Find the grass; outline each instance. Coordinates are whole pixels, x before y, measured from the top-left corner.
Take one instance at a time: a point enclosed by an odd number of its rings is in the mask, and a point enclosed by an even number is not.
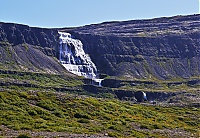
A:
[[[100,92],[99,93],[97,88],[96,91],[92,92],[85,91],[83,87],[85,81],[81,78],[76,78],[72,76],[66,75],[47,74],[43,73],[22,72],[14,71],[4,71],[0,70],[0,83],[4,83],[3,84],[0,88],[8,89],[12,89],[20,91],[22,90],[25,91],[33,90],[38,91],[36,90],[45,91],[52,91],[57,92],[55,91],[67,92],[80,93],[88,95],[92,95],[94,96],[108,98],[115,97],[115,95],[113,95],[113,91],[120,90],[129,91],[133,91],[156,92],[177,92],[184,91],[192,93],[197,93],[200,87],[200,85],[196,84],[192,85],[188,83],[189,81],[194,80],[199,80],[199,77],[195,77],[188,79],[184,79],[163,80],[164,81],[153,79],[134,79],[114,78],[110,77],[105,79],[113,81],[114,79],[114,83],[118,83],[118,87],[109,89],[110,91],[109,93],[107,88],[106,90],[105,88],[105,92],[103,92],[104,90]]]
[[[52,86],[61,87],[73,87],[81,85],[83,85],[83,83],[80,78],[76,78],[65,75],[58,75],[50,74],[40,73],[22,72],[12,71],[14,72],[4,73],[0,73],[0,78],[2,82],[7,83],[7,82],[11,83],[13,82],[30,84],[34,86],[35,85],[39,86],[40,87],[49,87],[47,86],[54,87]]]
[[[0,126],[4,125],[9,128],[15,130],[45,131],[56,132],[95,134],[106,134],[113,137],[166,137],[170,134],[164,130],[174,130],[179,129],[189,134],[197,134],[200,126],[199,118],[200,110],[199,108],[191,107],[178,107],[174,106],[170,107],[150,106],[151,105],[134,104],[130,102],[120,101],[113,98],[112,91],[109,93],[103,91],[100,93],[96,92],[91,96],[103,97],[105,98],[96,98],[84,95],[92,95],[82,88],[84,80],[80,78],[75,78],[71,76],[50,74],[25,72],[9,71],[0,71],[0,83],[5,84],[0,87]],[[187,86],[187,80],[185,80],[184,84],[178,85],[168,85],[172,81],[138,80],[126,80],[120,79],[123,86],[115,89],[123,89],[128,90],[132,89],[137,90],[156,90],[154,83],[157,84],[162,85],[164,89],[170,89],[174,90],[176,89],[193,87],[193,86]],[[162,133],[154,132],[154,130],[160,130],[165,131]],[[131,86],[133,82],[137,83],[140,85]],[[4,132],[4,128],[0,127],[0,131]],[[199,78],[191,78],[195,80]],[[195,86],[197,90],[199,86]],[[107,90],[114,90],[112,89],[104,89]]]
[[[91,97],[79,96],[71,94],[65,94],[49,92],[27,92],[5,91],[0,91],[0,124],[15,130],[19,130],[46,131],[52,131],[74,133],[94,134],[99,133],[108,133],[109,136],[122,137],[129,137],[133,136],[137,137],[150,136],[161,136],[165,134],[156,134],[143,130],[165,129],[174,129],[179,128],[191,133],[197,133],[200,126],[199,118],[200,108],[188,107],[183,108],[179,107],[161,107],[149,106],[134,104],[113,99],[99,99]]]
[[[141,91],[150,92],[178,92],[182,91],[191,92],[198,92],[199,88],[200,90],[200,86],[198,83],[193,85],[189,84],[190,81],[195,80],[199,80],[200,78],[198,77],[192,77],[188,79],[174,78],[170,80],[166,80],[150,79],[132,79],[118,78],[114,77],[116,78],[105,78],[111,82],[115,82],[113,83],[114,85],[116,81],[117,86],[113,89],[116,90],[120,89],[123,90]]]

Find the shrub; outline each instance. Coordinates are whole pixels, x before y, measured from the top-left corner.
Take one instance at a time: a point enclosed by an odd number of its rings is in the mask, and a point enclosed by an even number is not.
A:
[[[33,110],[29,109],[28,111],[29,115],[33,116],[38,114],[37,113],[35,110]]]
[[[116,126],[112,125],[107,128],[109,129],[113,129],[114,131],[115,127]]]
[[[18,138],[30,138],[32,137],[28,134],[20,134],[20,135],[16,137]]]
[[[144,138],[145,136],[143,133],[135,130],[132,131],[132,136],[139,138]]]
[[[184,119],[184,117],[180,116],[177,118],[181,121],[185,120]]]
[[[140,128],[141,129],[149,129],[149,126],[145,125],[141,125]]]
[[[56,110],[52,112],[54,115],[61,118],[64,117],[63,113],[60,111]]]
[[[53,103],[49,100],[41,100],[43,101],[39,101],[36,105],[48,110],[52,111],[56,109],[55,104]]]
[[[197,126],[198,125],[197,122],[193,121],[186,121],[187,124],[191,126]]]
[[[80,123],[87,123],[91,122],[87,119],[82,118],[77,121]]]
[[[117,132],[108,132],[108,136],[113,137],[121,137],[121,134]]]
[[[81,118],[90,119],[90,116],[84,113],[78,113],[80,112],[74,114],[75,119],[76,118]]]
[[[154,124],[153,127],[153,129],[162,129],[162,126],[158,125],[159,124]]]

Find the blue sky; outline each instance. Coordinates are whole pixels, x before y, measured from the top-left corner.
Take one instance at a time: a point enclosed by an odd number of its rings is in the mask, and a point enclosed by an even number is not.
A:
[[[100,23],[106,21],[118,21],[140,19],[146,19],[158,17],[179,15],[198,14],[200,7],[199,0],[0,0],[1,5],[0,12],[0,21],[5,22],[11,22],[30,25],[30,26],[49,27],[64,27],[81,26],[89,24]]]

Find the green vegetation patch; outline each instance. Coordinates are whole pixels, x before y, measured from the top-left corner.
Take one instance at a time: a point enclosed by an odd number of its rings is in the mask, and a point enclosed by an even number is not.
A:
[[[15,85],[20,84],[25,86],[40,87],[55,87],[59,88],[68,87],[74,87],[79,86],[84,84],[80,78],[79,79],[72,77],[71,77],[67,75],[58,75],[52,74],[38,73],[26,72],[8,71],[0,71],[0,78],[2,82],[6,83],[15,84]]]
[[[74,133],[94,134],[101,133],[106,133],[110,136],[117,137],[129,137],[160,136],[165,136],[165,133],[153,133],[155,129],[163,130],[167,129],[169,130],[180,129],[188,133],[197,133],[200,126],[200,109],[193,107],[159,107],[134,104],[113,99],[107,99],[73,95],[74,94],[68,94],[49,92],[32,92],[0,91],[0,125],[4,125],[12,129],[17,130],[46,131],[52,131]]]

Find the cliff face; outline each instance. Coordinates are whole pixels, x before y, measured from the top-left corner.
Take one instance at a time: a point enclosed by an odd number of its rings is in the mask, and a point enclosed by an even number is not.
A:
[[[58,44],[58,40],[59,34],[58,36],[57,30],[41,28],[37,28],[31,27],[24,25],[9,23],[0,23],[0,69],[7,70],[14,70],[29,71],[38,72],[59,73],[63,73],[67,71],[58,63],[58,62],[54,57],[58,56],[59,50]]]
[[[200,15],[192,15],[188,16],[179,16],[167,18],[161,18],[149,20],[140,20],[121,22],[107,22],[100,24],[86,26],[80,27],[70,31],[83,42],[87,54],[88,52],[95,63],[100,73],[105,73],[110,75],[134,78],[148,78],[155,77],[161,79],[168,79],[176,77],[188,78],[192,76],[200,76],[200,28],[199,30],[200,22]]]
[[[54,29],[38,28],[34,27],[30,27],[26,25],[17,24],[11,23],[2,23],[1,21],[0,26],[0,40],[3,41],[7,41],[13,45],[19,45],[17,44],[27,43],[31,45],[41,46],[46,47],[52,48],[56,46],[57,44],[58,38],[58,34],[56,30]]]
[[[12,45],[16,45],[26,43],[30,45],[39,46],[44,47],[42,48],[47,48],[53,50],[51,51],[52,53],[50,54],[54,55],[58,54],[58,38],[59,36],[56,29],[50,29],[42,28],[30,27],[26,25],[17,24],[11,23],[4,23],[0,22],[0,41],[7,42],[8,42]]]
[[[64,70],[60,64],[53,57],[59,57],[59,45],[58,41],[59,35],[57,30],[71,33],[74,37],[81,40],[83,44],[83,48],[87,54],[89,54],[92,60],[95,64],[99,72],[114,76],[134,78],[151,78],[153,77],[161,79],[168,79],[176,77],[188,78],[192,76],[200,76],[200,28],[199,30],[200,22],[200,15],[190,15],[188,16],[179,16],[167,18],[160,18],[148,20],[137,20],[121,22],[110,22],[74,28],[51,29],[28,27],[30,26],[8,23],[0,23],[0,54],[1,52],[0,67],[2,68],[26,70],[50,70],[50,72],[63,72]]]

